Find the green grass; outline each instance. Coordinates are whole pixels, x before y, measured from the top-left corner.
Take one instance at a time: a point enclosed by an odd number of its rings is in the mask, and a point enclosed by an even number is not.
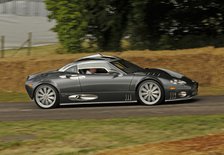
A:
[[[41,154],[56,155],[91,154],[102,150],[147,143],[153,143],[165,141],[177,140],[210,134],[223,134],[224,130],[224,115],[213,115],[209,116],[186,116],[154,117],[132,118],[118,119],[96,120],[47,121],[33,121],[11,122],[0,122],[0,154],[3,155],[17,154],[18,155]]]
[[[26,93],[18,92],[2,92],[4,91],[0,92],[0,102],[30,102],[31,100],[27,94]]]
[[[18,92],[0,92],[0,102],[30,102],[31,100],[27,94],[26,93]]]
[[[218,86],[220,87],[216,86],[217,87],[213,86],[202,86],[204,87],[199,87],[199,95],[206,96],[219,96],[224,95],[224,87],[222,86],[223,87]]]

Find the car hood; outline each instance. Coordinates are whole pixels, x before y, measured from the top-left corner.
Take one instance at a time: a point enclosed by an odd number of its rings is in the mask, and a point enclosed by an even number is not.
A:
[[[180,79],[184,77],[185,76],[181,74],[167,69],[159,68],[148,68],[144,70],[144,73],[147,75],[155,76],[165,78],[171,79],[169,78],[175,78]]]
[[[42,78],[48,76],[49,74],[53,74],[59,72],[56,70],[50,70],[52,71],[41,72],[32,74],[27,77],[27,80],[30,80],[35,78],[42,77]]]
[[[171,76],[175,78],[179,78],[179,79],[183,77],[184,75],[181,74],[167,69],[166,69],[161,68],[157,69],[163,71],[167,73]]]

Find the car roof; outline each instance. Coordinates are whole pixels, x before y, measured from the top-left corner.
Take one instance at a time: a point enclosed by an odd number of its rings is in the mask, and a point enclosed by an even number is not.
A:
[[[81,58],[75,61],[76,62],[90,61],[95,60],[93,61],[100,60],[102,61],[102,60],[106,61],[111,62],[111,61],[120,60],[120,58],[112,56],[110,56],[99,54],[94,54],[96,55],[92,55]]]

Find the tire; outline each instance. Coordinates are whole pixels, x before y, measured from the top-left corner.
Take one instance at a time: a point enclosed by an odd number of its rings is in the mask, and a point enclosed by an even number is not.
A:
[[[52,86],[50,85],[45,84],[38,86],[35,91],[34,94],[34,98],[35,102],[37,105],[39,107],[43,109],[48,109],[55,108],[59,106],[59,94],[57,90]]]
[[[163,102],[165,97],[164,97],[165,95],[163,94],[165,94],[163,89],[161,85],[157,82],[153,80],[145,80],[147,81],[143,81],[139,86],[137,90],[137,94],[139,102],[145,105],[154,105],[159,104]]]

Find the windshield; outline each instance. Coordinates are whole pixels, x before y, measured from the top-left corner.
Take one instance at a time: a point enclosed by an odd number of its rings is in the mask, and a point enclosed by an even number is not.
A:
[[[65,69],[69,68],[71,66],[75,64],[72,63],[70,63],[66,65],[59,69],[57,70],[59,71],[63,71],[61,72],[65,71]]]
[[[144,71],[144,69],[136,65],[125,60],[121,59],[121,60],[111,62],[112,64],[118,68],[126,73],[131,73]]]

